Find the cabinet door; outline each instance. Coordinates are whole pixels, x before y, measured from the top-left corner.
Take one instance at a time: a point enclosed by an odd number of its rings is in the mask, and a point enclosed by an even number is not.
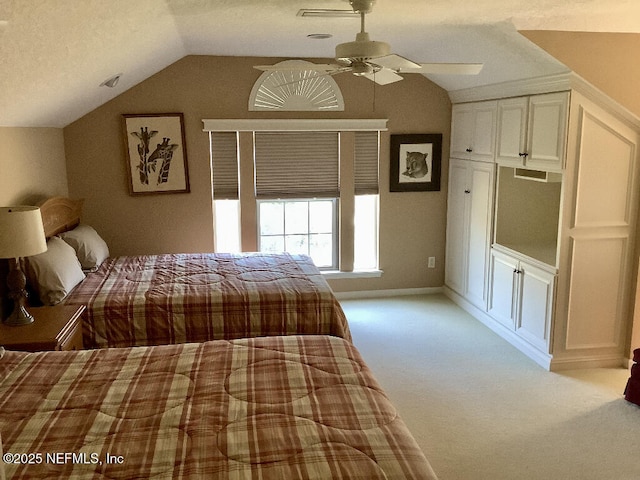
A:
[[[529,118],[527,138],[527,147],[526,168],[550,171],[562,171],[565,155],[566,133],[568,118],[568,108],[569,92],[560,92],[549,94],[531,96],[529,103]]]
[[[491,278],[488,313],[497,321],[511,330],[515,329],[516,304],[514,300],[518,289],[517,281],[518,277],[515,272],[518,270],[518,261],[508,256],[496,251],[492,251],[491,256]]]
[[[487,162],[493,162],[495,158],[495,144],[497,105],[496,101],[481,102],[453,105],[452,112],[451,150],[450,157]]]
[[[471,152],[470,159],[475,160],[489,162],[493,162],[495,157],[495,143],[496,129],[497,107],[497,102],[492,101],[488,102],[481,102],[474,105],[474,109],[473,130],[471,138]]]
[[[447,227],[445,269],[445,284],[464,297],[466,286],[465,280],[466,276],[466,237],[467,211],[466,204],[468,194],[464,193],[468,190],[467,183],[467,167],[468,161],[450,158],[447,214]]]
[[[521,261],[518,272],[520,288],[519,305],[516,326],[516,332],[535,347],[545,352],[549,352],[551,325],[553,308],[555,275]]]
[[[474,125],[474,109],[473,104],[457,104],[452,107],[451,149],[450,156],[464,159],[469,158],[472,149],[472,137]]]
[[[524,166],[524,159],[523,155],[526,149],[526,135],[528,119],[528,97],[520,97],[498,101],[498,107],[496,161],[502,164],[517,167]]]
[[[469,186],[467,195],[469,204],[469,213],[468,228],[466,236],[467,240],[467,274],[466,299],[485,310],[487,306],[487,290],[490,240],[493,197],[494,171],[494,164],[475,162],[469,162]]]

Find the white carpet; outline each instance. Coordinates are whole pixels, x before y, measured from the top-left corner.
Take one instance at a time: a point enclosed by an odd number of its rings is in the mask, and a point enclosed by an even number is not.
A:
[[[629,375],[626,369],[589,369],[555,373],[547,372],[459,308],[442,294],[341,301],[350,324],[355,344],[407,424],[441,480],[640,480],[640,408],[625,401],[622,395]]]

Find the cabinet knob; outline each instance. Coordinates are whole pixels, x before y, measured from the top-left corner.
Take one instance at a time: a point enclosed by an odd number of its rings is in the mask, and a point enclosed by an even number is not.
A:
[[[466,152],[470,153],[474,150],[472,148],[468,148],[467,147]]]
[[[528,155],[528,153],[524,152],[526,153],[519,153],[519,156],[522,157],[527,157]]]
[[[465,189],[464,192],[465,194],[469,194],[472,192],[468,189]]]

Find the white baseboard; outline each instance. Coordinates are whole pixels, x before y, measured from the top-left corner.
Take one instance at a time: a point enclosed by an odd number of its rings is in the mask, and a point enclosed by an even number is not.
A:
[[[480,322],[498,335],[546,370],[550,370],[551,366],[552,356],[539,350],[521,338],[513,331],[509,330],[497,322],[485,312],[465,299],[449,288],[445,286],[444,291],[445,295]]]
[[[341,292],[333,292],[338,300],[377,298],[382,298],[400,296],[435,294],[443,292],[443,287],[426,287],[422,288],[396,289],[374,290]]]
[[[548,371],[557,371],[573,369],[630,367],[626,358],[616,355],[573,356],[559,357],[539,350],[521,338],[514,332],[504,327],[485,312],[445,286],[443,290],[446,296],[480,322]]]
[[[591,368],[631,368],[628,364],[628,359],[618,355],[611,355],[607,356],[583,357],[558,358],[554,357],[551,363],[550,371],[556,371]]]

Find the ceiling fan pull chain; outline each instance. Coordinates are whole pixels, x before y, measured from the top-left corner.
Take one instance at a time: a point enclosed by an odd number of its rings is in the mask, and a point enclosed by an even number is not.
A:
[[[376,110],[376,89],[375,74],[376,76],[375,70],[373,74],[374,79],[373,84],[373,103],[372,108],[373,106],[373,112],[377,111]]]

